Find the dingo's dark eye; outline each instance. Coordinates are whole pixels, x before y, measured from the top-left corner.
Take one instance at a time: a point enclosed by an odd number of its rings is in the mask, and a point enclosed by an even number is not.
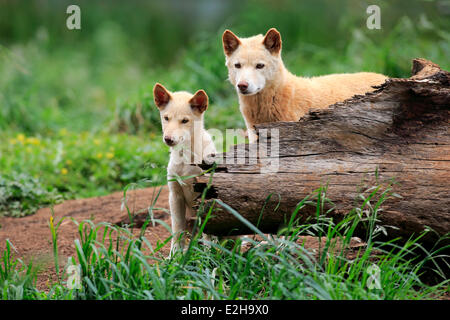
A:
[[[259,64],[256,64],[256,69],[260,69],[264,68],[265,65],[261,63],[257,63]]]
[[[167,121],[169,121],[169,118],[166,116],[164,116],[164,120]]]
[[[189,119],[184,119],[180,122],[183,124],[185,124],[189,122]]]
[[[241,64],[240,63],[236,63],[234,66],[237,68],[241,68]]]

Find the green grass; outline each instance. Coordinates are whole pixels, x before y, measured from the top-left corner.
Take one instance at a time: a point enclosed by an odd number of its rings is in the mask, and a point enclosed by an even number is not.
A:
[[[285,239],[278,237],[263,244],[248,238],[253,245],[248,251],[241,250],[241,240],[227,240],[207,242],[196,233],[185,251],[164,259],[159,253],[164,245],[170,245],[170,237],[153,247],[143,234],[150,224],[145,225],[138,236],[133,235],[130,229],[103,223],[95,224],[88,220],[80,222],[72,221],[78,226],[79,236],[75,241],[76,257],[70,258],[59,278],[42,291],[35,288],[36,273],[31,264],[27,265],[13,257],[11,244],[7,243],[0,266],[0,289],[3,293],[3,299],[310,299],[314,300],[333,299],[368,299],[372,300],[423,299],[435,299],[449,290],[449,282],[438,268],[431,264],[432,268],[425,264],[449,257],[442,255],[444,247],[425,250],[420,244],[422,234],[403,243],[396,240],[385,242],[377,242],[376,216],[390,190],[376,190],[368,195],[361,206],[354,209],[344,221],[337,223],[320,215],[317,220],[304,224],[297,224],[294,218],[281,234]],[[365,246],[359,248],[357,254],[350,259],[347,254],[354,229],[367,222],[370,236]],[[81,289],[68,289],[66,283],[68,278],[67,269],[71,265],[79,265],[81,272]],[[327,197],[323,188],[315,191],[309,199],[300,202],[296,211],[300,212],[308,205],[315,205],[321,213],[322,199]],[[321,245],[315,252],[305,247],[299,239],[313,231],[322,232]],[[425,269],[436,274],[441,282],[428,286],[420,278]],[[379,287],[368,288],[368,282],[372,282],[370,269],[375,264],[379,269]],[[251,226],[257,234],[264,235],[236,212],[230,212]],[[52,227],[54,243],[57,243],[57,227]],[[163,223],[148,216],[149,223]],[[367,214],[362,216],[357,213],[363,209]]]
[[[49,190],[43,187],[38,179],[22,173],[18,175],[0,175],[0,216],[7,215],[7,216],[20,217],[32,214],[34,214],[36,210],[43,206],[50,206],[55,204],[61,202],[62,198],[56,190]]]
[[[6,245],[0,257],[0,295],[2,300],[8,300],[13,299],[17,300],[28,299],[32,299],[36,297],[37,291],[35,288],[36,284],[37,270],[31,262],[27,264],[22,260],[14,257],[15,247],[6,239]]]

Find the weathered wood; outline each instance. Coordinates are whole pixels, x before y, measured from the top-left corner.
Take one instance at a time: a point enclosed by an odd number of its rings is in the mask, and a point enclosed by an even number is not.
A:
[[[289,217],[300,200],[322,185],[328,185],[327,196],[334,204],[334,210],[329,214],[337,220],[342,219],[352,208],[361,203],[357,195],[375,184],[388,184],[394,181],[393,190],[401,197],[391,197],[383,203],[382,210],[378,215],[379,225],[387,226],[388,238],[400,236],[406,238],[419,233],[428,225],[440,235],[450,232],[450,161],[450,134],[449,129],[450,107],[450,73],[442,70],[435,64],[423,59],[414,59],[413,64],[413,76],[407,79],[391,78],[373,92],[338,103],[325,110],[313,110],[298,122],[268,123],[256,126],[259,133],[263,129],[279,129],[279,157],[271,157],[271,135],[258,137],[267,155],[255,157],[248,154],[253,145],[245,145],[245,154],[235,155],[236,160],[245,161],[245,164],[219,164],[213,176],[212,185],[207,195],[206,206],[210,206],[216,198],[230,206],[251,222],[256,224],[264,207],[258,229],[268,233],[276,232],[279,225]],[[206,225],[205,232],[216,235],[245,234],[250,231],[227,211],[216,204],[213,216]],[[307,206],[298,213],[303,221],[316,214],[313,206]],[[209,174],[199,178],[195,186],[199,192],[207,185]],[[279,171],[261,173],[274,160],[279,160]],[[435,236],[430,233],[423,241],[434,241]],[[365,230],[361,229],[357,232],[364,236]],[[225,155],[218,154],[218,162]],[[272,194],[271,200],[265,200]]]

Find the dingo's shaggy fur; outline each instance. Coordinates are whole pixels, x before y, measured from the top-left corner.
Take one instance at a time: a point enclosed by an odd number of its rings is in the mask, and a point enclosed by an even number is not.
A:
[[[253,125],[266,122],[285,121],[297,121],[312,108],[326,108],[330,105],[349,98],[356,94],[362,94],[375,90],[371,87],[383,83],[387,77],[381,74],[365,72],[349,74],[333,74],[319,77],[307,78],[298,77],[290,73],[285,67],[281,58],[281,35],[276,29],[272,28],[264,36],[258,35],[248,38],[239,38],[227,29],[224,33],[222,39],[229,75],[229,80],[235,87],[238,93],[240,108],[246,123],[250,142],[255,142],[257,138]]]
[[[201,174],[202,170],[191,163],[200,163],[204,160],[209,162],[211,157],[217,152],[211,137],[203,127],[203,115],[208,106],[208,97],[204,90],[199,90],[193,95],[187,92],[170,92],[158,83],[154,87],[153,91],[155,104],[160,111],[164,142],[170,147],[170,158],[167,170],[169,191],[169,202],[171,215],[173,236],[171,247],[171,254],[177,249],[184,249],[185,239],[184,234],[187,228],[186,223],[186,213],[191,214],[193,200],[199,195],[193,191],[193,182],[195,178],[190,178],[182,180],[179,178]]]

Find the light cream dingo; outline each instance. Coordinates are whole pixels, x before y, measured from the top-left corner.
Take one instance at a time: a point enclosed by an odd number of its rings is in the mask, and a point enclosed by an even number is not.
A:
[[[235,86],[239,99],[241,112],[245,120],[250,142],[254,142],[258,139],[254,129],[255,124],[280,121],[297,121],[312,108],[326,108],[330,105],[349,98],[357,94],[362,94],[375,90],[371,87],[383,83],[387,77],[381,74],[366,72],[347,74],[333,74],[324,76],[309,78],[298,77],[290,73],[285,67],[281,58],[281,35],[276,29],[272,28],[264,35],[258,35],[248,38],[239,38],[229,30],[224,31],[222,38],[230,82]]]

